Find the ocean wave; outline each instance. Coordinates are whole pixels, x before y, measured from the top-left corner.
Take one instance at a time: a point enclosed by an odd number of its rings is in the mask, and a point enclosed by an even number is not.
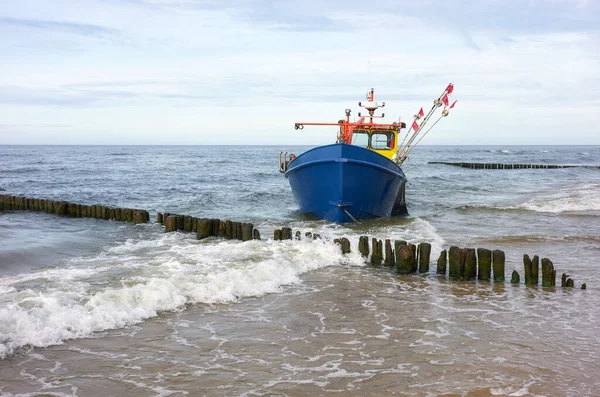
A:
[[[512,236],[488,237],[481,239],[486,242],[495,243],[518,243],[541,242],[579,242],[600,243],[600,236],[585,236],[563,235],[554,236],[546,235],[516,235]]]
[[[358,253],[342,258],[338,246],[324,241],[277,242],[269,241],[252,241],[244,243],[223,241],[201,242],[178,233],[174,233],[152,240],[131,241],[108,250],[95,257],[71,260],[68,267],[49,269],[35,273],[4,278],[0,282],[3,299],[0,305],[0,359],[5,357],[26,346],[42,347],[61,343],[65,340],[90,336],[95,332],[125,327],[144,321],[161,312],[183,310],[187,304],[235,302],[242,298],[280,292],[283,286],[300,283],[299,275],[308,271],[338,264],[342,261],[361,264],[362,260]],[[33,276],[40,288],[32,288],[29,283]],[[110,282],[97,284],[99,278]]]
[[[567,187],[563,190],[559,192],[546,195],[538,196],[518,206],[518,208],[536,212],[557,213],[582,212],[591,211],[600,211],[600,184],[583,184],[583,185]]]
[[[563,213],[593,212],[600,211],[600,184],[581,184],[574,186],[566,187],[558,192],[540,194],[520,204],[507,206],[489,205],[465,205],[457,207],[457,210],[468,211],[474,210],[491,211],[529,211],[558,214]]]

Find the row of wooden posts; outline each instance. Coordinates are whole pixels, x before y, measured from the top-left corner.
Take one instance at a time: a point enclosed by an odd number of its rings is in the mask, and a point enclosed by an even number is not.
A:
[[[461,248],[453,246],[446,250],[442,250],[437,260],[437,274],[444,275],[452,279],[469,281],[473,280],[501,282],[505,282],[505,253],[501,250],[491,250],[484,248]],[[384,265],[395,269],[400,274],[424,273],[429,272],[431,244],[427,243],[410,244],[402,240],[393,241],[389,239],[381,240],[360,235],[358,245],[358,250],[361,255],[374,266]],[[531,259],[526,253],[523,257],[524,265],[524,279],[525,285],[538,286],[540,281],[540,258],[536,255]],[[556,283],[556,270],[551,260],[544,257],[541,261],[541,286],[546,287],[553,287]],[[274,230],[274,240],[291,240],[293,235],[291,227]],[[349,239],[342,237],[333,241],[341,247],[342,254],[347,254],[351,252],[351,245]],[[574,287],[574,281],[563,273],[561,279],[561,287]],[[520,284],[520,277],[517,271],[513,270],[511,277],[511,283]],[[304,236],[310,239],[314,239],[318,236],[307,232]],[[295,234],[296,239],[301,239],[301,234],[298,230]],[[585,282],[580,288],[586,289]]]
[[[199,218],[185,215],[165,213],[157,213],[157,222],[165,225],[165,232],[183,231],[196,233],[197,239],[202,239],[213,236],[244,241],[255,239],[260,241],[260,231],[254,227],[252,223],[248,223],[236,222],[228,220]]]
[[[505,282],[505,253],[500,250],[490,250],[483,248],[461,248],[453,246],[447,250],[443,250],[437,260],[437,273],[458,280],[475,280],[490,281],[499,282]],[[150,220],[148,211],[138,209],[122,208],[99,205],[88,205],[45,199],[30,198],[10,195],[0,195],[0,211],[23,210],[37,211],[75,217],[133,222],[137,224],[146,223]],[[402,240],[379,240],[375,238],[370,238],[366,236],[360,236],[358,246],[359,253],[374,266],[385,265],[395,269],[399,274],[425,273],[429,271],[431,248],[430,243],[410,244]],[[259,230],[250,223],[235,222],[227,220],[199,218],[185,215],[166,213],[157,213],[157,222],[163,224],[166,232],[180,231],[196,233],[197,239],[203,239],[211,236],[244,241],[261,239]],[[540,259],[536,254],[532,259],[526,253],[523,257],[524,267],[524,284],[529,285],[539,285]],[[544,257],[541,261],[541,278],[543,287],[551,287],[556,285],[556,271],[551,260]],[[291,228],[274,229],[274,240],[300,240],[302,236],[300,231],[293,232]],[[351,253],[351,242],[344,236],[333,241],[340,246],[343,254]],[[574,280],[563,272],[561,279],[561,287],[574,287]],[[511,276],[511,283],[520,284],[520,274],[514,269]],[[319,239],[320,235],[306,232],[304,237],[310,239]],[[585,282],[581,288],[586,289]]]
[[[460,162],[429,162],[429,164],[439,164],[456,166],[464,168],[477,169],[548,169],[571,168],[585,167],[586,168],[600,168],[600,167],[596,166],[576,165],[566,165],[544,164],[514,164],[492,163],[482,163]]]
[[[137,224],[145,223],[149,222],[149,215],[148,211],[136,209],[113,207],[98,205],[87,205],[55,200],[32,198],[8,195],[0,195],[0,211],[23,210],[44,212],[67,216],[82,218],[91,218],[129,222],[133,222]]]

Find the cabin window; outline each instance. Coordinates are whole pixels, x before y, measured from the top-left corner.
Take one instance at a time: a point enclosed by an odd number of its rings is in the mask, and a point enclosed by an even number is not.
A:
[[[351,144],[357,146],[364,148],[368,148],[369,144],[369,136],[366,130],[355,130],[352,135],[352,139]]]
[[[394,132],[373,132],[371,139],[371,147],[376,150],[387,149],[394,149]]]

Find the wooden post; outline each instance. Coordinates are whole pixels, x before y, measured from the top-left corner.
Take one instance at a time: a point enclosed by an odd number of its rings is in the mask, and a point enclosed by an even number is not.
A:
[[[574,280],[570,278],[568,278],[566,282],[566,287],[571,288],[575,287],[574,286]]]
[[[520,282],[520,278],[519,273],[515,270],[513,270],[511,277],[511,283],[514,284],[519,284]]]
[[[237,222],[235,223],[236,227],[236,237],[238,240],[242,240],[243,236],[242,235],[243,231],[243,227],[242,222]]]
[[[381,240],[377,240],[376,238],[372,238],[372,247],[371,264],[376,266],[381,265],[383,257],[383,251],[382,247],[383,247]]]
[[[142,210],[137,210],[133,212],[133,221],[135,224],[139,224],[146,223],[146,221],[145,212]]]
[[[177,230],[177,216],[175,215],[171,215],[166,218],[165,223],[165,232],[173,232]]]
[[[275,229],[274,232],[274,239],[275,241],[279,241],[282,240],[282,230],[280,229]]]
[[[342,254],[347,254],[351,252],[351,247],[350,242],[346,237],[342,237],[340,240],[341,250],[342,250]]]
[[[476,250],[472,248],[468,248],[463,251],[465,253],[464,262],[464,269],[463,280],[475,280],[477,275],[477,267]]]
[[[446,274],[447,262],[447,252],[446,250],[442,250],[439,257],[437,261],[437,268],[436,273],[439,274],[445,275]]]
[[[448,251],[449,277],[460,280],[462,275],[464,273],[461,269],[461,261],[464,267],[464,263],[461,259],[462,255],[460,248],[455,246],[451,246]]]
[[[556,276],[556,271],[552,262],[547,258],[543,258],[541,262],[542,266],[542,287],[548,287],[555,286]]]
[[[532,262],[531,280],[531,285],[535,285],[535,286],[539,285],[539,257],[538,255],[534,255]]]
[[[392,248],[391,241],[390,239],[386,239],[385,242],[385,262],[384,262],[386,266],[393,267],[395,263],[394,256],[394,252]]]
[[[531,283],[532,275],[531,277],[532,269],[532,262],[528,254],[524,254],[523,256],[524,268],[524,281],[525,285],[530,285]]]
[[[418,255],[419,269],[418,269],[420,273],[424,273],[429,271],[430,256],[431,250],[431,244],[427,243],[420,243],[418,247]]]
[[[163,214],[159,212],[158,214],[157,212],[157,223],[163,224]]]
[[[285,227],[281,229],[282,235],[282,240],[292,240],[292,229],[288,227]]]
[[[566,286],[567,276],[565,273],[562,273],[561,278],[561,287],[565,287]]]
[[[493,274],[494,282],[505,282],[505,253],[501,250],[494,250],[493,253],[492,260]]]
[[[253,237],[252,233],[253,229],[254,228],[252,223],[242,223],[241,228],[242,226],[241,240],[243,241],[247,241],[252,239]]]
[[[126,216],[127,222],[134,222],[134,213],[133,209],[127,208],[126,211]],[[176,222],[179,223],[179,220]]]
[[[225,233],[224,237],[227,239],[232,239],[233,237],[233,222],[229,220],[225,220]]]
[[[411,249],[408,245],[396,244],[395,246],[395,250],[396,268],[398,273],[403,274],[409,274],[413,272],[414,264],[414,257],[413,253]]]
[[[477,248],[478,266],[478,280],[486,281],[490,281],[491,277],[491,267],[492,253],[489,249],[481,248]]]
[[[192,229],[191,231],[195,233],[197,232],[197,226],[198,218],[194,217],[192,217]]]
[[[359,244],[358,249],[361,254],[364,258],[368,258],[369,254],[369,250],[368,237],[366,236],[360,236],[359,239]]]
[[[301,240],[301,233],[299,230],[295,232],[295,239],[297,240]]]
[[[415,244],[408,244],[408,246],[410,249],[412,253],[413,259],[412,264],[412,268],[411,272],[415,274],[418,270],[417,252],[417,248]]]
[[[581,287],[581,289],[587,289],[586,283],[583,283]]]
[[[188,215],[184,216],[183,217],[183,230],[187,232],[191,232],[192,228],[192,221],[191,216],[186,216]]]
[[[212,226],[213,228],[213,223],[211,220],[207,219],[198,219],[197,224],[197,239],[200,240],[208,237],[212,235],[213,233]]]
[[[255,228],[253,231],[253,239],[256,240],[261,240],[261,238],[259,230]]]

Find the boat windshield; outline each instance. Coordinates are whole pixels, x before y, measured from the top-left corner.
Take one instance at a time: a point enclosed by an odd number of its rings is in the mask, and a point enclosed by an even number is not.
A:
[[[369,136],[366,130],[354,130],[352,137],[351,144],[357,146],[364,148],[368,148],[369,144]]]
[[[371,138],[371,147],[376,150],[387,149],[394,149],[394,134],[391,132],[373,132]]]

